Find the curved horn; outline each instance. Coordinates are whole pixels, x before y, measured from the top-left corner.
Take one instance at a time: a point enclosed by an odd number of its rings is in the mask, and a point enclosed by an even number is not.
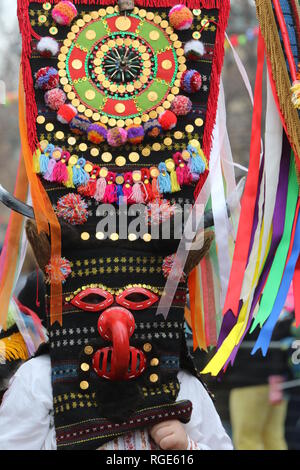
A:
[[[34,219],[34,212],[32,207],[24,203],[16,198],[10,193],[0,184],[0,201],[10,209],[30,219]]]

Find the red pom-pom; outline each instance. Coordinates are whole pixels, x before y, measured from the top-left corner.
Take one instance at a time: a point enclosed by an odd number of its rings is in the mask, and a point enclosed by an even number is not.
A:
[[[59,108],[57,115],[57,120],[63,124],[69,124],[72,120],[77,114],[77,112],[76,108],[69,104],[65,104]]]
[[[82,197],[78,194],[70,193],[60,198],[57,203],[56,212],[58,216],[62,218],[68,223],[72,225],[80,225],[86,223],[88,216],[88,208],[87,204]]]
[[[168,131],[166,130],[170,130],[176,127],[177,122],[177,118],[175,114],[172,111],[166,110],[161,115],[160,114],[158,119],[161,126],[163,130]]]
[[[174,99],[171,104],[171,111],[177,116],[184,116],[188,114],[192,109],[192,104],[191,100],[187,97],[182,95],[177,95]]]

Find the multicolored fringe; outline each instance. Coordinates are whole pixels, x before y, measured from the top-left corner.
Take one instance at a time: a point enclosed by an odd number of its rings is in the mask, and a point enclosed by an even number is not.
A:
[[[261,331],[252,352],[254,354],[259,348],[266,355],[273,331],[287,296],[289,287],[293,277],[299,279],[300,231],[299,206],[299,188],[294,157],[288,138],[280,127],[280,117],[276,114],[277,96],[271,93],[274,89],[270,78],[267,114],[266,147],[264,157],[260,158],[261,150],[260,146],[262,103],[262,88],[264,53],[264,45],[260,34],[258,45],[258,66],[254,107],[249,172],[242,204],[242,208],[230,280],[225,305],[223,311],[224,317],[218,341],[218,351],[202,372],[215,376],[226,369],[229,363],[233,363],[242,340],[248,331],[253,332],[256,327],[260,325]],[[279,140],[282,132],[284,138]]]

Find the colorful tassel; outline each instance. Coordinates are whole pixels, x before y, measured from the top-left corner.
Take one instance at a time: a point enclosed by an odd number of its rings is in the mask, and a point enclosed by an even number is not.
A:
[[[171,180],[169,175],[167,171],[167,168],[165,163],[161,162],[158,167],[158,169],[160,173],[158,177],[158,185],[160,193],[171,193],[172,191],[171,184]]]

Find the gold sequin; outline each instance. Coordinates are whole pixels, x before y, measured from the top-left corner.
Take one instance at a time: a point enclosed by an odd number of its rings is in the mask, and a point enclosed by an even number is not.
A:
[[[100,114],[98,113],[93,113],[92,118],[94,121],[99,121],[100,119]]]
[[[52,35],[56,35],[58,33],[58,29],[56,27],[52,27],[49,29],[49,33]]]
[[[43,4],[43,9],[47,11],[51,9],[51,4],[48,2]]]
[[[201,26],[205,28],[203,29],[207,29],[208,28],[210,23],[207,19],[203,19],[201,22]]]
[[[80,388],[83,390],[85,390],[89,388],[89,383],[86,381],[81,381],[80,384]]]
[[[201,37],[201,33],[197,31],[194,31],[192,37],[193,35],[193,39],[199,40]]]
[[[126,108],[126,106],[122,103],[118,103],[114,106],[116,107],[114,108],[117,113],[120,114],[124,113],[124,112]]]
[[[40,124],[44,124],[45,120],[45,117],[41,115],[37,117],[37,123]]]
[[[199,118],[198,117],[195,121],[195,125],[198,127],[202,127],[204,123],[203,119]]]
[[[157,100],[158,96],[158,94],[156,92],[152,91],[148,93],[147,97],[150,102],[153,102]]]
[[[46,124],[45,128],[48,132],[52,132],[54,130],[54,126],[53,123],[50,123]]]
[[[186,132],[191,133],[194,131],[194,126],[189,124],[189,126],[188,124],[185,128]]]
[[[86,163],[85,167],[84,165],[84,169],[87,173],[91,173],[91,172],[93,169],[93,165],[90,163]]]
[[[131,26],[131,19],[126,16],[121,16],[119,17],[118,17],[115,24],[117,29],[121,31],[127,31]]]
[[[118,185],[122,185],[124,182],[124,177],[122,175],[118,175],[116,178],[116,182]]]
[[[156,374],[151,374],[150,377],[150,382],[152,383],[156,383],[158,380],[158,375]]]
[[[119,239],[119,235],[117,233],[113,233],[110,235],[110,239],[113,241],[117,241]]]
[[[165,101],[163,104],[164,109],[170,109],[171,105],[172,104],[168,101]]]
[[[102,161],[106,163],[110,162],[112,159],[112,154],[108,152],[106,152],[102,154],[101,157]]]
[[[82,232],[81,235],[81,239],[84,241],[86,241],[90,239],[90,234],[87,232]]]
[[[129,160],[134,163],[136,163],[138,160],[139,162],[140,156],[137,152],[131,152],[129,155]]]
[[[62,85],[67,85],[68,83],[68,78],[65,76],[63,76],[60,81]],[[67,71],[62,71],[62,70],[58,72],[64,72],[64,73]]]
[[[121,128],[125,127],[125,121],[121,119],[117,121],[117,127]]]
[[[89,364],[86,363],[82,363],[81,366],[81,370],[86,372],[86,370],[87,372],[90,368]]]
[[[85,116],[89,118],[92,117],[93,113],[94,112],[90,109],[87,109],[84,114],[85,114]],[[75,101],[74,99],[72,103],[74,106],[77,106],[77,104],[74,104],[74,100]]]
[[[85,95],[86,99],[90,101],[94,99],[96,95],[94,90],[90,89],[89,91],[88,89],[85,93]]]
[[[160,33],[156,30],[154,30],[149,33],[149,38],[154,41],[158,40],[160,37]]]
[[[157,358],[153,358],[152,360],[151,358],[150,365],[153,366],[158,366],[159,364],[159,359]]]
[[[101,116],[100,121],[102,122],[100,123],[107,124],[108,122],[108,117],[106,116]]]
[[[131,241],[136,241],[137,237],[137,235],[133,233],[130,233],[128,236],[128,240]]]
[[[146,14],[146,18],[151,21],[154,19],[154,13],[152,12],[147,12]]]
[[[180,131],[176,131],[174,134],[175,139],[177,140],[182,139],[183,135],[184,134]]]
[[[116,119],[112,118],[110,118],[108,122],[109,126],[114,127],[116,126],[116,121],[117,123]]]
[[[152,235],[148,233],[143,235],[143,240],[146,242],[150,242],[152,238],[151,236]]]
[[[169,60],[164,60],[162,63],[162,68],[165,70],[170,70],[172,67],[172,62]]]
[[[143,350],[146,352],[150,352],[152,349],[152,345],[149,343],[145,343],[143,346]]]
[[[166,138],[164,139],[164,143],[167,147],[168,146],[172,145],[172,139],[170,138]]]
[[[159,24],[161,23],[162,19],[159,15],[158,15],[154,17],[154,23]]]
[[[74,137],[69,137],[68,142],[68,144],[74,146],[76,143],[76,138]]]
[[[58,140],[62,140],[64,137],[64,132],[60,131],[58,131],[55,135],[55,136]]]
[[[92,148],[90,152],[91,156],[96,157],[99,155],[99,149],[95,148]]]
[[[145,18],[147,14],[146,10],[145,9],[141,9],[140,8],[139,13],[140,18]]]
[[[150,111],[149,115],[151,119],[156,119],[157,117],[157,112],[155,111]]]
[[[92,17],[88,14],[86,14],[85,16],[84,14],[83,20],[87,23],[91,21]]]
[[[77,70],[81,69],[83,65],[81,60],[77,59],[76,59],[72,61],[72,67],[76,70]]]
[[[109,15],[114,13],[114,8],[111,6],[109,6],[106,10],[107,14],[109,14]]]
[[[87,149],[87,144],[85,143],[81,143],[79,146],[79,150],[85,152]]]
[[[126,164],[126,158],[123,156],[118,156],[115,161],[116,165],[120,167],[125,166]]]
[[[135,117],[133,121],[135,125],[140,125],[141,123],[142,122],[140,117]]]
[[[76,155],[72,155],[70,158],[68,163],[72,166],[76,164],[78,160],[78,157]]]
[[[38,20],[40,24],[42,24],[46,22],[47,21],[47,17],[44,15],[40,15],[42,16],[39,16]]]
[[[144,148],[142,151],[142,155],[146,157],[147,157],[151,154],[151,150],[148,148]]]
[[[168,28],[169,24],[168,21],[164,20],[160,23],[160,27],[164,29]]]
[[[89,345],[84,348],[84,353],[87,355],[91,355],[93,352],[94,351],[92,346]]]
[[[103,240],[105,236],[103,232],[97,232],[96,234],[96,238],[99,240]]]
[[[155,142],[152,146],[152,149],[155,151],[160,151],[161,149],[161,144],[156,142],[156,144]]]

